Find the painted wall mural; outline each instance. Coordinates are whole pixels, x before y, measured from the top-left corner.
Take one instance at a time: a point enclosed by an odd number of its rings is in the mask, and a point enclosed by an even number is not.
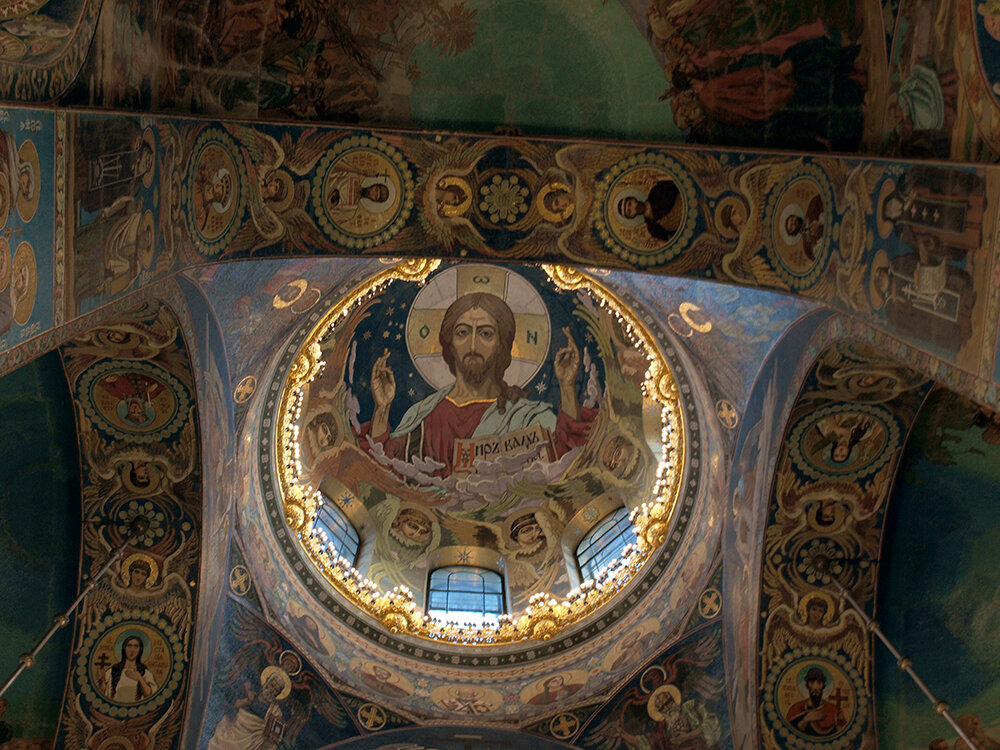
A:
[[[330,9],[298,0],[267,0],[219,4],[193,0],[180,5],[149,8],[130,0],[96,3],[51,0],[47,3],[13,4],[3,25],[4,56],[13,75],[9,93],[28,101],[61,96],[64,104],[171,113],[490,131],[497,127],[529,133],[608,137],[735,147],[744,145],[812,151],[863,151],[891,155],[995,161],[1000,152],[996,9],[989,1],[831,0],[805,8],[793,0],[771,3],[765,12],[747,2],[630,0],[584,6],[565,0],[388,0],[375,8],[346,6]],[[93,34],[95,44],[84,64],[81,53]]]
[[[996,309],[1000,309],[1000,286],[994,283],[997,202],[989,200],[1000,179],[991,167],[961,168],[828,157],[787,157],[519,139],[374,134],[331,128],[220,123],[73,115],[66,126],[67,196],[55,201],[70,244],[64,282],[54,286],[55,323],[67,322],[181,269],[207,261],[295,255],[439,256],[488,260],[537,260],[625,268],[708,279],[790,293],[870,320],[985,382],[992,378],[997,354]],[[302,309],[317,293],[290,287],[284,294]],[[50,335],[52,326],[41,320],[21,337]],[[61,233],[57,231],[55,269],[62,280]],[[28,267],[22,251],[17,268]]]
[[[0,6],[0,99],[9,101],[40,102],[56,99],[71,85],[87,55],[102,4],[97,0],[9,0]]]
[[[56,747],[91,748],[118,746],[139,750],[149,747],[178,747],[180,723],[187,689],[187,670],[195,620],[201,536],[201,464],[191,367],[175,316],[163,305],[152,302],[71,341],[62,348],[63,362],[78,409],[84,515],[96,521],[83,528],[84,572],[91,576],[120,545],[127,542],[121,561],[98,584],[78,614],[73,641],[73,655]],[[132,523],[141,517],[145,522],[134,535]]]
[[[681,747],[703,750],[731,747],[728,706],[725,695],[721,629],[717,623],[693,631],[669,650],[652,661],[600,709],[574,739],[574,746],[604,750],[651,748],[662,749]],[[558,734],[561,722],[552,723],[553,732]]]
[[[76,596],[80,556],[80,534],[72,520],[80,518],[79,459],[73,416],[73,402],[57,352],[52,352],[0,379],[0,405],[7,428],[0,437],[0,508],[4,509],[0,529],[0,567],[18,574],[0,577],[0,630],[4,644],[0,672],[5,680],[18,666],[18,655],[31,651],[59,613],[65,611]],[[36,742],[51,746],[59,717],[67,663],[70,658],[71,634],[64,629],[56,633],[30,671],[24,672],[0,701],[0,748],[16,750]]]
[[[886,539],[876,601],[876,615],[883,628],[935,693],[948,701],[962,728],[984,747],[995,746],[1000,733],[1000,718],[995,699],[998,687],[996,600],[997,575],[993,552],[996,529],[1000,520],[994,499],[1000,480],[997,469],[1000,452],[999,415],[941,387],[931,392],[913,428],[909,443],[911,450],[901,465],[886,519]],[[880,649],[874,654],[875,706],[879,721],[879,739],[882,747],[923,749],[964,748],[964,744],[941,718],[926,710],[926,699],[896,668],[890,653]],[[917,547],[927,537],[940,543]],[[917,584],[921,589],[919,600],[910,593]]]
[[[764,534],[761,611],[766,615],[760,627],[760,717],[762,746],[787,748],[869,746],[874,740],[870,641],[861,619],[831,595],[833,578],[843,583],[863,605],[873,599],[886,502],[906,434],[929,388],[927,380],[904,365],[887,359],[868,346],[844,341],[824,351],[805,380],[791,413],[775,475],[768,527]]]
[[[57,232],[54,219],[56,158],[57,117],[46,112],[1,108],[0,113],[0,347],[8,349],[54,326],[54,310],[60,296],[61,256],[56,242]]]
[[[305,745],[313,746],[358,735],[358,729],[348,717],[349,710],[330,689],[326,683],[290,644],[273,631],[260,616],[229,597],[225,597],[225,629],[215,661],[214,683],[197,747],[218,750]],[[383,724],[386,717],[383,709],[375,706],[382,714]]]

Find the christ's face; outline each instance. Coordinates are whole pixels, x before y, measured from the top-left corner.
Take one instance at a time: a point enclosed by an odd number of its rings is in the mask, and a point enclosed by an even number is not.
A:
[[[489,371],[495,359],[499,345],[499,338],[497,322],[490,314],[479,308],[473,308],[460,315],[452,332],[452,344],[456,366],[459,372],[468,379],[481,380],[484,373]]]

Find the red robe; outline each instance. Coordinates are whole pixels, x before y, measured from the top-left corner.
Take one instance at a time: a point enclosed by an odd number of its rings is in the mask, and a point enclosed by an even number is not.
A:
[[[454,446],[456,440],[466,440],[471,438],[485,413],[493,404],[493,400],[473,402],[459,406],[446,397],[423,419],[423,457],[445,464],[443,468],[434,472],[434,476],[447,477],[452,473]],[[553,441],[556,453],[560,456],[585,442],[587,430],[597,413],[596,409],[581,408],[581,420],[574,420],[559,409]],[[362,447],[369,443],[380,443],[386,455],[394,459],[407,460],[407,434],[392,439],[388,430],[377,436],[369,436],[370,422],[365,422],[358,434]]]

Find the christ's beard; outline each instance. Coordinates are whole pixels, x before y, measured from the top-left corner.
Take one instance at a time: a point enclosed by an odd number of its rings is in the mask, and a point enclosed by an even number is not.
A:
[[[488,360],[479,355],[473,354],[467,354],[459,363],[459,371],[467,384],[475,386],[481,385],[492,370],[495,358],[491,356]]]

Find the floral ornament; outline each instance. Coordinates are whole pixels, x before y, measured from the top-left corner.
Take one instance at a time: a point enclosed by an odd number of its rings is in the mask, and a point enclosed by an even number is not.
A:
[[[845,556],[844,550],[830,540],[813,540],[802,548],[799,553],[796,569],[803,577],[808,584],[814,585],[818,583],[828,584],[834,577],[839,577],[843,572],[844,568],[843,563]]]
[[[144,532],[135,537],[134,544],[148,547],[153,545],[159,538],[163,537],[165,530],[164,526],[165,516],[152,502],[146,501],[142,502],[134,500],[118,513],[119,521],[118,530],[123,538],[128,536],[132,529],[133,522],[138,518],[145,518],[148,522],[148,526]]]
[[[494,175],[491,182],[481,187],[480,191],[484,197],[480,204],[480,210],[489,214],[490,222],[497,223],[503,221],[513,224],[527,209],[526,198],[529,194],[528,188],[521,184],[517,176],[502,177],[498,175]]]

